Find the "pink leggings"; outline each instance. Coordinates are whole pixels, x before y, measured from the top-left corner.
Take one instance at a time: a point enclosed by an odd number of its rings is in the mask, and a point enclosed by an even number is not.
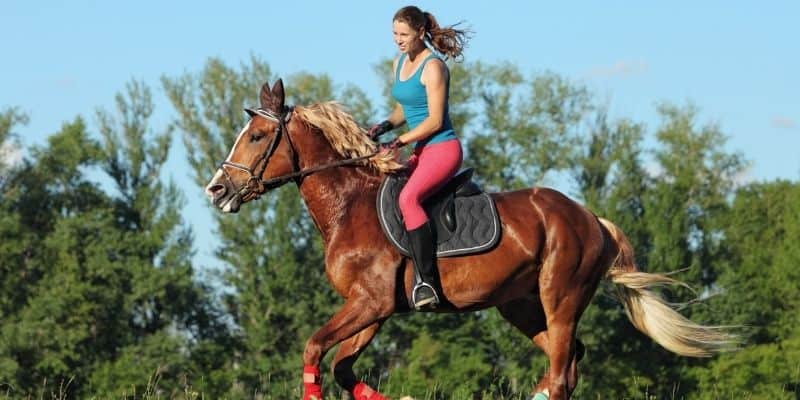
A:
[[[409,166],[412,172],[407,183],[401,191],[398,199],[400,211],[403,216],[405,228],[412,231],[427,222],[428,218],[420,203],[434,194],[456,174],[462,162],[462,152],[460,140],[454,139],[433,144],[429,144],[416,149],[408,161]]]

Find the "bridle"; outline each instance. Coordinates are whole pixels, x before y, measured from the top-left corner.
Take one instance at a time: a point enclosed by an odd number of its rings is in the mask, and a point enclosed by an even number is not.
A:
[[[235,187],[231,178],[225,167],[231,167],[248,173],[249,176],[245,185],[237,189],[237,194],[243,202],[259,198],[262,193],[321,170],[357,163],[377,155],[379,151],[363,156],[341,160],[305,169],[300,169],[297,162],[295,149],[288,131],[287,125],[293,113],[293,107],[285,107],[279,115],[268,109],[260,108],[254,109],[245,109],[252,116],[257,115],[277,123],[276,129],[271,141],[264,152],[251,167],[225,160],[219,166],[231,187]],[[268,164],[270,158],[273,154],[284,134],[287,140],[293,172],[265,180],[261,177]]]
[[[246,172],[249,176],[245,185],[237,190],[237,195],[244,201],[249,201],[251,198],[259,196],[258,188],[275,188],[287,182],[292,178],[279,177],[264,181],[261,177],[284,132],[286,124],[291,117],[291,109],[285,110],[279,115],[262,108],[255,109],[246,109],[251,116],[257,115],[277,123],[278,125],[272,138],[264,153],[259,157],[251,167],[225,160],[219,166],[228,182],[233,187],[235,187],[226,167],[231,167]],[[289,145],[289,149],[293,152],[293,146]],[[294,159],[294,153],[291,158]]]

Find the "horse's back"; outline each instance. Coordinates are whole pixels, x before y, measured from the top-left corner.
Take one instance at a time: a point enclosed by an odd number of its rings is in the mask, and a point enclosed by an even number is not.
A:
[[[599,255],[604,245],[605,236],[596,216],[588,209],[559,191],[545,187],[533,187],[513,191],[492,193],[505,229],[507,220],[514,225],[524,224],[527,229],[533,230],[534,234],[551,245],[581,247],[577,250],[584,256],[594,257]]]
[[[532,207],[537,213],[539,218],[546,220],[552,217],[562,218],[573,224],[587,224],[596,226],[595,216],[585,207],[557,190],[546,187],[534,187],[511,191],[490,193],[499,209],[505,210],[504,215],[509,216],[514,215],[514,211],[522,207]]]

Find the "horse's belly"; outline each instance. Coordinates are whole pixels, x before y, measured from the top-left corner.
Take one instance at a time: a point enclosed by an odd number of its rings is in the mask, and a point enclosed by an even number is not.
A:
[[[541,253],[545,237],[544,227],[537,211],[530,201],[531,191],[519,191],[494,195],[503,230],[500,241],[492,250],[480,254],[461,257],[445,258],[439,260],[443,289],[448,300],[459,308],[483,308],[501,304],[510,300],[528,295],[536,290],[541,263]]]

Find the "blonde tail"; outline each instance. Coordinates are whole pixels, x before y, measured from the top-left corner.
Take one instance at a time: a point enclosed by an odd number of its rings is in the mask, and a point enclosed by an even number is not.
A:
[[[679,355],[695,357],[707,357],[717,353],[734,349],[737,342],[736,336],[726,332],[725,327],[700,325],[684,317],[673,309],[659,294],[647,289],[660,286],[673,285],[689,286],[664,274],[647,273],[638,271],[633,256],[633,248],[621,230],[608,220],[599,218],[600,222],[610,233],[619,248],[619,252],[606,276],[616,285],[617,297],[624,307],[628,318],[635,327],[665,348]]]

